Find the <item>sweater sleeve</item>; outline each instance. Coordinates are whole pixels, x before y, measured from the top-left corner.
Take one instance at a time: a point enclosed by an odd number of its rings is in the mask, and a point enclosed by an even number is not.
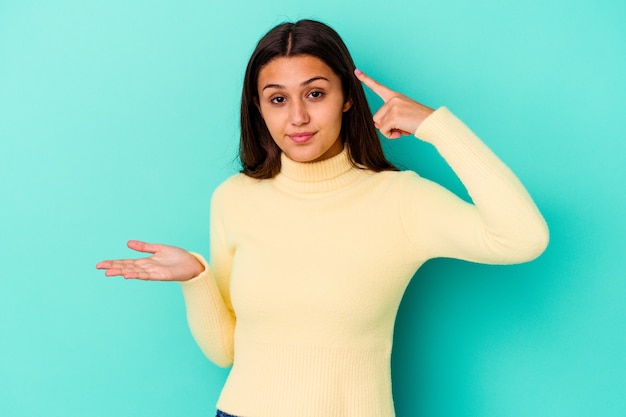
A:
[[[524,187],[510,169],[464,124],[443,106],[429,116],[415,132],[415,136],[434,145],[465,186],[474,204],[467,203],[446,189],[433,182],[414,175],[407,176],[401,187],[402,191],[401,217],[409,238],[427,258],[446,257],[490,264],[509,264],[529,261],[540,255],[546,248],[549,237],[548,228],[542,216]]]
[[[234,331],[236,319],[230,300],[229,283],[232,259],[232,253],[227,244],[221,214],[221,206],[217,200],[217,190],[212,199],[210,222],[210,248],[211,252],[210,267],[201,255],[193,254],[205,267],[204,272],[190,280],[181,283],[187,311],[187,319],[192,335],[205,355],[218,366],[227,367],[232,365],[234,354]]]

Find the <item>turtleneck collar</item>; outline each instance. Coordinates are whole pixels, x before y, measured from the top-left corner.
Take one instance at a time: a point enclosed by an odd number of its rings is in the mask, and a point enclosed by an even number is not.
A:
[[[351,183],[368,171],[364,169],[355,168],[351,163],[346,148],[341,153],[333,157],[317,162],[304,163],[294,161],[289,158],[283,153],[281,155],[281,172],[275,177],[275,181],[283,187],[296,192],[307,193],[319,193],[332,191],[343,187]]]

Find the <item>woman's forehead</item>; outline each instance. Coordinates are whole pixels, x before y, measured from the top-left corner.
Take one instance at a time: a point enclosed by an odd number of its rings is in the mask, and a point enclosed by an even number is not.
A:
[[[283,88],[294,87],[299,87],[312,80],[333,83],[340,81],[338,76],[334,72],[324,61],[316,57],[308,55],[298,55],[300,56],[283,57],[275,58],[261,68],[258,78],[258,87],[261,91],[266,85],[272,85],[279,86]]]

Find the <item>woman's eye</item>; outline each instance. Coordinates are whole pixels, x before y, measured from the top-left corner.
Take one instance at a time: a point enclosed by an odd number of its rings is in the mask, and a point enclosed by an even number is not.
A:
[[[281,96],[277,96],[270,99],[270,102],[276,104],[282,104],[285,100],[285,98]]]
[[[310,94],[311,97],[314,98],[319,98],[323,96],[323,92],[319,91],[312,91]]]

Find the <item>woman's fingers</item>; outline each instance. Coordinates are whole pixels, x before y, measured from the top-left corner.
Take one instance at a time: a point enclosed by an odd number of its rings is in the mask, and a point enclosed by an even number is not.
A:
[[[374,114],[373,119],[375,123],[375,127],[380,131],[382,135],[389,139],[396,139],[405,136],[411,135],[412,134],[403,128],[406,123],[402,123],[402,119],[397,117],[397,111],[398,107],[386,103]],[[396,97],[391,102],[398,100]]]
[[[106,269],[110,267],[110,265],[109,267],[111,261],[102,261],[96,264],[96,269]]]
[[[151,244],[146,242],[135,240],[129,240],[126,245],[131,249],[141,252],[150,253],[155,253],[160,249],[162,245],[156,244]]]
[[[122,269],[114,268],[110,268],[105,271],[105,276],[120,276],[124,275],[124,271]]]
[[[391,129],[389,132],[387,137],[390,139],[397,139],[403,136],[410,136],[411,134],[407,132],[400,129]]]
[[[104,275],[109,276],[123,275],[141,269],[133,260],[127,259],[121,259],[119,260],[97,262],[96,266],[97,269],[104,269]]]
[[[375,93],[385,102],[386,102],[392,97],[397,94],[396,92],[383,85],[377,81],[367,75],[360,70],[356,68],[354,72],[356,77]]]
[[[137,260],[133,259],[121,259],[119,260],[106,260],[98,263],[96,266],[97,269],[107,269],[116,268],[116,269],[123,268],[129,268],[136,264]]]
[[[358,69],[355,72],[356,77],[379,96],[383,99],[384,103],[373,116],[376,128],[380,131],[382,135],[389,139],[396,139],[406,135],[411,135],[412,123],[403,116],[404,112],[402,108],[408,105],[418,104],[411,100],[381,84]]]
[[[131,272],[127,272],[123,274],[121,274],[124,278],[131,279],[149,280],[153,280],[158,279],[149,273],[144,271],[133,271]]]
[[[394,139],[407,135],[413,135],[419,126],[434,110],[403,95],[388,88],[365,74],[359,70],[355,70],[355,76],[369,88],[382,98],[384,103],[374,115],[373,118],[376,127],[385,138]]]
[[[105,276],[122,276],[125,278],[129,278],[149,280],[154,280],[162,278],[162,273],[158,272],[158,268],[150,268],[148,264],[146,267],[136,264],[127,264],[123,265],[118,265],[106,268],[105,272]]]
[[[106,277],[117,276],[122,276],[125,278],[148,280],[171,280],[172,274],[172,266],[165,265],[160,261],[155,261],[155,258],[152,256],[148,258],[111,260],[107,260],[100,262],[96,265],[96,269],[103,269]]]
[[[416,131],[419,126],[434,110],[403,95],[388,88],[357,69],[354,72],[356,77],[375,93],[383,99],[384,103],[378,111],[374,114],[373,118],[376,127],[385,138],[394,139],[407,135],[411,135]]]
[[[105,276],[124,276],[125,278],[129,278],[133,277],[137,274],[145,271],[147,266],[145,263],[145,259],[123,259],[119,260],[108,260],[100,262],[96,265],[96,269],[105,269]]]

